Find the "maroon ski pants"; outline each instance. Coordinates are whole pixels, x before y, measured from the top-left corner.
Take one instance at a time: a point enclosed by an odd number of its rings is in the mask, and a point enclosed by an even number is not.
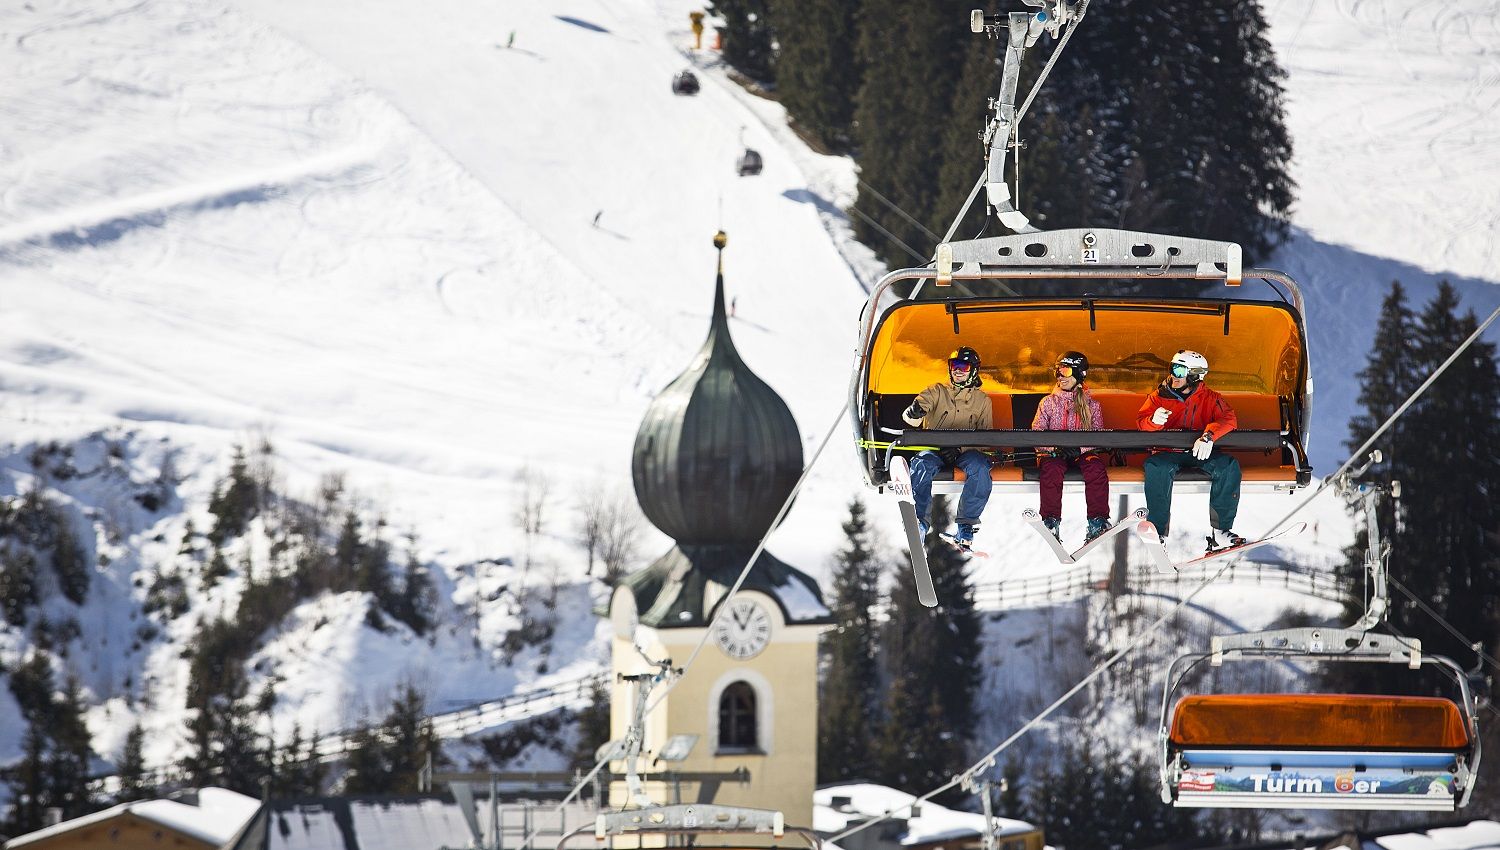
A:
[[[1088,454],[1075,459],[1056,457],[1040,459],[1040,515],[1044,518],[1060,518],[1062,514],[1062,491],[1065,474],[1071,464],[1079,469],[1084,480],[1087,518],[1109,517],[1107,461],[1098,455]]]

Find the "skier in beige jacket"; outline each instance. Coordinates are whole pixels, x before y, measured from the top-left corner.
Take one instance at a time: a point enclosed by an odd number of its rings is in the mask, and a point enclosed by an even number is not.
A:
[[[948,357],[949,381],[935,383],[920,393],[901,416],[909,425],[930,430],[990,430],[993,426],[993,413],[989,397],[980,387],[980,358],[972,348],[965,346],[957,349]],[[934,477],[945,469],[957,468],[964,472],[965,480],[957,511],[957,532],[952,537],[959,546],[969,546],[978,528],[981,515],[991,493],[990,460],[984,453],[973,449],[947,448],[942,451],[922,451],[910,461],[912,495],[921,533],[924,538],[930,527],[928,519]]]

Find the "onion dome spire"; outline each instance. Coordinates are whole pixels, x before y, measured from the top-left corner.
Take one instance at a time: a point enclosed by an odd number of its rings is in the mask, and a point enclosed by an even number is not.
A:
[[[713,239],[719,252],[713,311],[707,338],[687,369],[654,398],[637,433],[632,466],[633,480],[640,506],[655,526],[682,544],[719,544],[758,541],[768,528],[802,472],[801,436],[785,402],[743,362],[732,341],[725,310],[723,256],[728,237],[721,230]]]

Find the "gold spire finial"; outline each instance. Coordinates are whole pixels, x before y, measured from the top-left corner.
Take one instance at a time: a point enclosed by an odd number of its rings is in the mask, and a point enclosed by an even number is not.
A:
[[[716,233],[713,241],[716,248],[721,250],[727,246],[727,234],[721,230]]]

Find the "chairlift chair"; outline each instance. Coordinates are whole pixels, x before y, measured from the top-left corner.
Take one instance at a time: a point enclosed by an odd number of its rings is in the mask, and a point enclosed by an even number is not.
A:
[[[696,75],[690,70],[685,69],[674,75],[672,82],[672,90],[675,95],[684,96],[694,96],[700,92],[700,83]]]
[[[1167,668],[1159,733],[1162,801],[1184,807],[1455,811],[1467,804],[1477,778],[1481,752],[1477,718],[1479,703],[1468,674],[1446,656],[1423,655],[1420,640],[1394,637],[1375,631],[1388,613],[1386,562],[1391,550],[1380,534],[1378,506],[1386,488],[1352,481],[1382,459],[1378,449],[1357,469],[1334,480],[1340,491],[1360,497],[1368,536],[1364,562],[1372,592],[1365,614],[1349,628],[1299,628],[1215,637],[1208,653],[1182,655]],[[1354,694],[1212,694],[1183,696],[1167,715],[1179,665],[1206,660],[1217,667],[1227,660],[1274,661],[1301,659],[1335,663],[1393,663],[1417,670],[1426,665],[1446,674],[1456,686],[1456,698]]]
[[[1420,642],[1359,630],[1306,628],[1214,638],[1210,653],[1183,656],[1168,667],[1159,737],[1162,800],[1178,807],[1453,811],[1467,804],[1481,760],[1475,698],[1464,671],[1448,658],[1421,654]],[[1348,694],[1213,694],[1184,696],[1166,713],[1179,664],[1207,659],[1216,664],[1226,660],[1278,661],[1295,658],[1333,662],[1398,663],[1415,669],[1428,664],[1449,673],[1457,686],[1457,698]]]
[[[990,472],[997,490],[1035,493],[1039,477],[1031,457],[1037,447],[1102,447],[1111,453],[1110,483],[1113,492],[1143,492],[1144,460],[1152,448],[1188,448],[1199,435],[1187,432],[1141,432],[1135,414],[1163,376],[1174,352],[1186,348],[1206,353],[1211,367],[1209,382],[1235,408],[1240,427],[1216,444],[1240,459],[1244,492],[1290,491],[1308,484],[1312,473],[1305,449],[1312,388],[1301,292],[1289,275],[1269,269],[1242,269],[1238,244],[1122,230],[1073,229],[940,243],[932,266],[892,271],[876,286],[861,315],[860,346],[850,387],[853,425],[868,483],[878,489],[889,483],[889,461],[894,452],[914,453],[925,448],[972,447],[989,451],[1000,461]],[[934,431],[909,428],[900,416],[916,394],[934,382],[947,380],[946,356],[961,345],[975,348],[981,356],[981,387],[991,399],[994,427],[992,431]],[[1038,403],[1054,386],[1053,363],[1070,348],[1085,352],[1091,361],[1088,383],[1104,414],[1104,432],[1029,431]],[[1209,479],[1196,470],[1184,470],[1177,480],[1178,491],[1207,492]],[[962,471],[940,474],[933,492],[951,494],[962,490]],[[1076,472],[1065,488],[1082,488]],[[1219,292],[1203,292],[1213,282],[1224,284]]]

